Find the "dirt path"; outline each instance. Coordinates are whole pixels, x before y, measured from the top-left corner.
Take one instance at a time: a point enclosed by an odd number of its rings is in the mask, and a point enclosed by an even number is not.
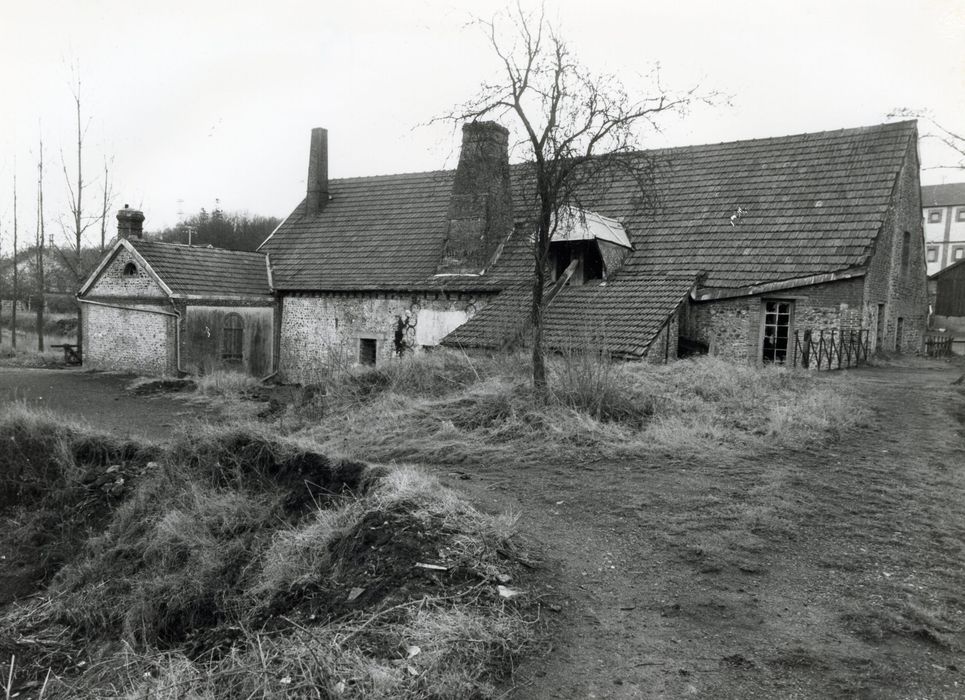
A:
[[[752,456],[729,455],[682,460],[669,455],[655,463],[552,465],[507,475],[496,468],[466,483],[484,505],[519,508],[523,526],[541,542],[548,560],[560,562],[559,584],[539,589],[555,632],[552,653],[521,668],[516,698],[620,698],[705,697],[712,698],[965,697],[965,406],[965,395],[951,384],[961,370],[870,369],[851,373],[857,391],[875,412],[873,424],[816,450]]]
[[[168,438],[177,426],[210,415],[210,410],[169,395],[159,396],[134,396],[124,389],[132,378],[120,374],[87,372],[77,369],[36,369],[0,367],[0,404],[21,401],[34,408],[44,408],[69,418],[85,422],[98,429],[112,432],[120,436],[134,436],[157,440]]]

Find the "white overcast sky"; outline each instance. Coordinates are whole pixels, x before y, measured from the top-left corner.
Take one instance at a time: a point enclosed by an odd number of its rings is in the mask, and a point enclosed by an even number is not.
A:
[[[223,209],[284,217],[303,195],[311,127],[328,127],[331,177],[453,168],[459,138],[450,126],[420,126],[468,97],[497,68],[484,36],[467,23],[472,14],[488,18],[506,7],[504,1],[404,0],[341,1],[317,0],[154,0],[0,0],[0,226],[8,253],[13,172],[17,169],[21,231],[32,233],[35,225],[37,139],[43,134],[46,156],[45,212],[48,229],[58,234],[65,196],[60,152],[73,169],[71,65],[80,65],[90,205],[96,208],[104,157],[111,158],[116,204],[143,208],[149,231],[176,223],[179,209],[189,214],[220,200]],[[696,84],[731,95],[731,104],[693,110],[686,119],[666,122],[664,134],[646,142],[658,146],[713,142],[882,123],[895,106],[927,110],[952,131],[965,132],[965,0],[811,0],[804,2],[761,0],[546,0],[546,8],[584,65],[629,79],[660,61],[665,85],[682,89]],[[922,182],[965,180],[963,171],[926,170]],[[923,165],[938,165],[951,159],[922,142]]]

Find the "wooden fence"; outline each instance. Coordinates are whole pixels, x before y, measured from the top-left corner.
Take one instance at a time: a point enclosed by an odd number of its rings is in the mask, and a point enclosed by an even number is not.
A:
[[[951,355],[951,348],[953,339],[951,335],[937,334],[926,334],[925,339],[925,345],[926,355],[930,357],[947,357]]]
[[[792,355],[792,366],[808,369],[827,370],[853,367],[866,363],[869,355],[869,333],[868,329],[842,330],[823,330],[815,331],[807,329],[802,331],[794,331],[794,347]]]

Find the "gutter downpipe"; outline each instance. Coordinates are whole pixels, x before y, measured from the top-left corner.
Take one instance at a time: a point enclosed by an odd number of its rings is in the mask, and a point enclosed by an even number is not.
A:
[[[176,371],[182,374],[188,374],[181,366],[180,337],[180,327],[181,315],[175,308],[171,312],[160,310],[138,308],[115,304],[83,299],[78,296],[76,300],[81,303],[129,311],[157,314],[176,318],[175,331]],[[175,301],[171,300],[173,307]]]

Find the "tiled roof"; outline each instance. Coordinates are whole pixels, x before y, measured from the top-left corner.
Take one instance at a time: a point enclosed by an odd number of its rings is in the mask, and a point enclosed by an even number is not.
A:
[[[672,275],[640,275],[617,284],[573,286],[563,286],[544,312],[543,327],[545,347],[556,349],[602,347],[616,354],[632,357],[641,357],[669,318],[695,285],[695,275],[683,273]],[[531,300],[531,284],[517,283],[499,294],[494,300],[468,322],[451,333],[443,341],[444,345],[498,349],[520,340],[526,342]]]
[[[129,241],[156,273],[175,294],[219,296],[256,295],[270,295],[269,283],[265,255],[257,252],[237,251],[142,240]]]
[[[639,189],[631,178],[615,176],[598,195],[586,197],[585,208],[622,221],[635,247],[613,285],[614,289],[636,277],[696,270],[706,272],[705,287],[734,288],[849,269],[865,264],[889,206],[897,177],[917,134],[914,121],[859,128],[644,152],[637,156],[657,163],[656,186],[659,208],[647,211],[635,206]],[[529,272],[532,265],[524,230],[511,238],[494,268],[479,278],[431,278],[442,253],[453,172],[428,173],[330,180],[331,199],[319,216],[305,217],[302,203],[261,248],[271,254],[277,289],[327,290],[426,287],[440,284],[476,289],[505,287]],[[530,166],[512,166],[517,223],[525,218],[527,203],[519,193]],[[746,213],[732,227],[730,218],[739,207]]]
[[[336,179],[329,182],[330,199],[318,216],[304,216],[304,200],[260,249],[270,254],[276,288],[309,290],[372,289],[415,285],[434,274],[441,257],[448,224],[447,215],[453,172],[430,172],[401,175]]]
[[[960,204],[965,204],[965,182],[959,183],[950,183],[935,185],[922,186],[921,191],[922,207],[936,206],[944,206]]]

